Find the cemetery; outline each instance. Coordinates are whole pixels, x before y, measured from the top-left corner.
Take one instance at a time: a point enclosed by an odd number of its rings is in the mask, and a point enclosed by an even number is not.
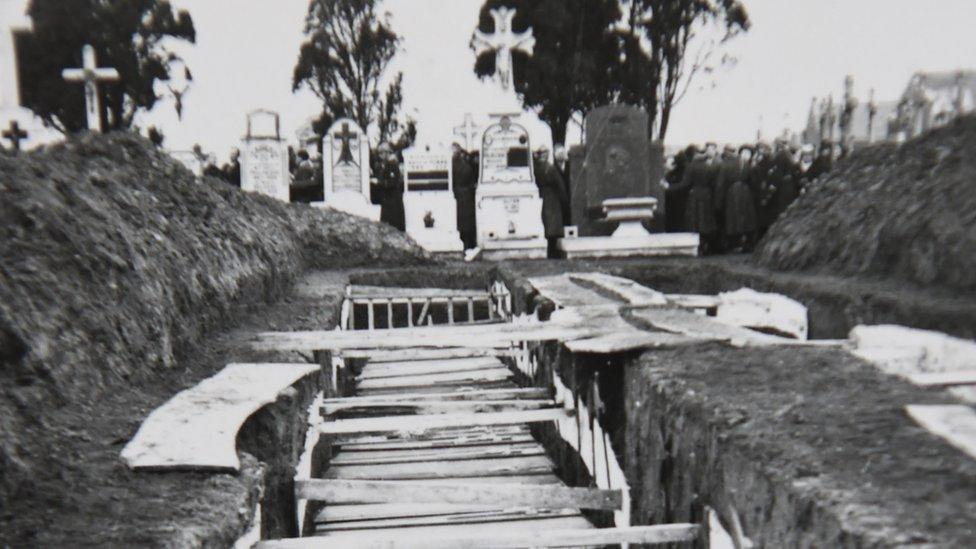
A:
[[[0,0],[0,31],[0,293],[0,547],[456,548],[473,547],[887,548],[976,546],[976,363],[976,303],[972,273],[976,256],[976,114],[965,114],[963,88],[940,80],[940,108],[956,110],[901,142],[852,138],[850,107],[840,128],[844,153],[807,180],[784,139],[771,151],[711,143],[676,153],[664,137],[660,110],[624,93],[586,103],[556,132],[548,110],[533,104],[547,60],[562,24],[591,24],[566,12],[562,22],[528,3],[484,1],[465,29],[477,82],[493,99],[413,120],[398,109],[411,80],[381,76],[402,45],[374,1],[336,12],[333,3],[311,0],[291,92],[310,87],[323,109],[295,131],[293,108],[270,100],[241,109],[227,134],[234,149],[222,167],[211,149],[182,140],[179,123],[144,133],[153,105],[126,121],[119,115],[135,102],[132,65],[85,33],[47,79],[65,87],[52,108],[36,93],[40,62],[14,54],[54,28],[53,4]],[[373,79],[349,96],[350,65],[319,66],[336,25],[373,35]],[[159,3],[162,36],[194,43],[196,32],[188,14]],[[176,110],[191,109],[195,80],[187,71]],[[593,58],[572,68],[584,81]]]

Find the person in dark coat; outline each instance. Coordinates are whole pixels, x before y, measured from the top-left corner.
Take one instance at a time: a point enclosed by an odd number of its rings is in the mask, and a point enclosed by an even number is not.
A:
[[[765,225],[770,227],[799,195],[800,185],[800,176],[799,169],[787,144],[779,140],[773,162],[773,167],[770,173],[767,194],[769,196],[764,213],[766,220]]]
[[[223,178],[229,183],[237,188],[241,188],[241,176],[240,153],[239,149],[235,148],[231,150],[229,162],[222,167]]]
[[[806,173],[806,180],[811,183],[815,181],[823,175],[830,172],[833,168],[832,145],[829,141],[824,141],[820,146],[817,157],[813,161]]]
[[[773,161],[772,152],[768,144],[761,142],[756,145],[756,155],[753,161],[753,166],[749,173],[749,187],[752,192],[759,225],[756,238],[762,238],[769,226],[764,213],[771,194],[770,190],[770,179],[773,168]]]
[[[478,174],[470,156],[458,143],[453,144],[452,163],[453,192],[456,200],[457,222],[459,233],[465,249],[470,249],[477,246],[477,232],[475,202],[475,196]]]
[[[557,243],[559,238],[563,237],[565,222],[565,214],[564,205],[567,201],[567,193],[563,179],[554,165],[549,162],[547,147],[540,147],[534,154],[534,169],[536,182],[542,201],[542,219],[546,238],[548,242],[548,257],[557,257]]]
[[[744,146],[739,149],[737,158],[729,162],[723,173],[726,188],[724,197],[725,217],[724,231],[727,249],[732,250],[750,251],[755,242],[755,238],[758,227],[758,217],[752,190],[748,182],[751,172],[751,163],[752,147]]]
[[[713,200],[712,170],[710,166],[705,152],[698,152],[686,170],[681,183],[672,188],[676,191],[681,192],[688,191],[688,197],[684,217],[683,230],[700,233],[702,253],[710,253],[714,248],[714,240],[718,232],[718,226],[716,221]]]
[[[674,164],[665,177],[668,184],[665,194],[666,205],[665,210],[667,232],[678,232],[684,229],[684,217],[689,189],[678,186],[683,182],[685,172],[695,156],[698,148],[694,145],[688,145],[684,150],[674,156]]]
[[[405,214],[403,200],[404,184],[399,162],[389,143],[384,142],[377,147],[378,157],[378,172],[376,176],[378,189],[380,193],[381,215],[379,219],[402,231],[405,230]]]
[[[571,213],[571,165],[568,158],[568,153],[565,147],[561,144],[556,144],[553,149],[553,153],[554,165],[563,181],[565,190],[565,201],[563,205],[564,221],[566,225],[572,224]]]

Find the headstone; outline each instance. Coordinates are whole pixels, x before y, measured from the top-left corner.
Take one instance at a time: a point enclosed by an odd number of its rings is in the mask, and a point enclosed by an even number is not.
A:
[[[494,21],[495,32],[489,35],[476,29],[472,41],[477,55],[487,52],[494,52],[496,56],[495,67],[495,75],[503,89],[507,91],[512,88],[511,84],[513,72],[512,51],[519,51],[532,55],[534,49],[535,41],[531,28],[521,33],[513,33],[512,26],[516,10],[508,7],[500,7],[489,11]]]
[[[647,136],[648,116],[641,108],[623,105],[611,105],[594,109],[586,118],[586,145],[582,148],[575,147],[570,151],[571,171],[571,220],[578,228],[580,236],[608,236],[615,230],[614,224],[603,222],[603,202],[608,199],[653,197],[658,200],[658,210],[651,227],[663,229],[664,190],[659,181],[663,178],[663,147],[658,143],[651,143]]]
[[[474,123],[471,113],[465,113],[463,124],[455,127],[454,130],[455,135],[462,138],[464,142],[463,146],[465,150],[470,151],[478,146],[478,138],[481,133],[481,127]]]
[[[463,246],[457,226],[457,207],[453,192],[451,153],[443,150],[435,151],[415,148],[403,151],[403,159],[405,226],[407,234],[424,248],[433,253],[462,254]]]
[[[370,155],[368,139],[358,124],[353,119],[343,118],[334,122],[327,132],[323,140],[324,206],[377,221],[380,219],[380,207],[371,203],[369,182],[370,176]]]
[[[5,137],[9,140],[9,149],[22,150],[37,145],[61,140],[64,136],[54,129],[44,126],[42,120],[30,110],[21,106],[19,77],[16,50],[16,37],[32,31],[32,20],[26,15],[28,0],[0,0],[0,124],[8,128],[10,135]]]
[[[478,243],[486,259],[498,259],[511,257],[526,258],[546,258],[547,246],[541,217],[542,202],[537,189],[533,169],[529,134],[523,126],[514,123],[504,115],[499,122],[488,127],[483,134],[480,161],[479,182],[476,193],[476,209],[478,229]]]
[[[169,155],[182,164],[197,177],[203,176],[203,164],[200,158],[195,152],[191,151],[182,150],[180,151],[169,151]]]
[[[290,179],[288,168],[288,159],[287,146],[280,136],[280,125],[278,113],[266,110],[258,110],[247,114],[247,133],[244,139],[241,154],[241,190],[267,195],[288,203],[290,199],[289,191]]]

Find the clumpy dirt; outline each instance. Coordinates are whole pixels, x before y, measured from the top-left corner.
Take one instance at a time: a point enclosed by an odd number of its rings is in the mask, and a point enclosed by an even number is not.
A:
[[[952,403],[953,399],[942,391],[921,389],[883,373],[844,352],[824,349],[734,349],[714,344],[678,350],[649,352],[626,366],[624,388],[627,452],[625,460],[631,486],[642,495],[635,501],[634,517],[644,523],[688,520],[705,505],[715,508],[728,521],[732,508],[739,516],[746,534],[761,547],[895,547],[910,546],[973,547],[976,541],[971,519],[976,509],[976,461],[918,426],[903,411],[904,404]]]
[[[885,143],[858,150],[850,158],[840,162],[824,181],[815,184],[789,208],[771,228],[754,252],[759,265],[777,269],[852,275],[866,274],[929,286],[936,286],[972,293],[976,290],[976,220],[976,115],[968,115],[901,145]]]
[[[133,134],[88,135],[18,157],[0,155],[0,545],[72,545],[126,539],[139,546],[136,517],[156,518],[141,534],[161,544],[223,543],[249,519],[262,474],[254,460],[240,476],[161,477],[142,486],[118,463],[118,453],[148,412],[182,389],[219,370],[229,357],[200,350],[212,344],[204,339],[237,322],[247,311],[237,304],[265,308],[285,294],[306,268],[340,269],[359,266],[431,264],[430,256],[394,229],[342,214],[246,194],[215,179],[196,179],[184,167]],[[254,320],[267,330],[269,321],[298,326],[301,314],[324,322],[323,313],[294,309],[277,320],[271,312]],[[175,496],[200,483],[215,487],[210,494]],[[217,499],[234,509],[234,516],[215,519]],[[133,486],[145,491],[142,498],[131,498]]]

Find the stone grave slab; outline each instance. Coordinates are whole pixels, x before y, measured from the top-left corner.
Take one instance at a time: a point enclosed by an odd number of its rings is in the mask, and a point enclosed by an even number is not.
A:
[[[258,110],[247,114],[247,132],[241,148],[241,186],[242,190],[272,197],[285,202],[290,202],[290,175],[288,169],[288,156],[286,143],[280,136],[279,114],[265,110]]]
[[[448,254],[459,255],[463,253],[463,245],[457,225],[457,205],[453,194],[452,163],[450,153],[444,150],[433,151],[416,148],[403,151],[404,199],[406,233],[425,249],[436,254]]]
[[[545,258],[547,254],[547,243],[542,222],[542,202],[537,189],[533,169],[529,134],[523,126],[515,123],[507,116],[502,116],[499,122],[488,127],[482,136],[481,161],[478,187],[476,193],[476,212],[478,229],[478,244],[485,259],[525,258]]]
[[[370,175],[370,155],[368,139],[360,126],[353,119],[343,118],[334,122],[323,139],[324,202],[312,205],[330,208],[376,221],[380,220],[380,206],[371,204],[369,183]]]
[[[697,256],[700,242],[699,235],[692,233],[649,233],[643,224],[654,218],[658,199],[651,197],[638,197],[636,198],[616,198],[604,200],[601,209],[605,223],[611,224],[615,222],[619,225],[611,236],[591,236],[567,235],[559,240],[558,248],[567,259],[590,258],[674,256]]]

